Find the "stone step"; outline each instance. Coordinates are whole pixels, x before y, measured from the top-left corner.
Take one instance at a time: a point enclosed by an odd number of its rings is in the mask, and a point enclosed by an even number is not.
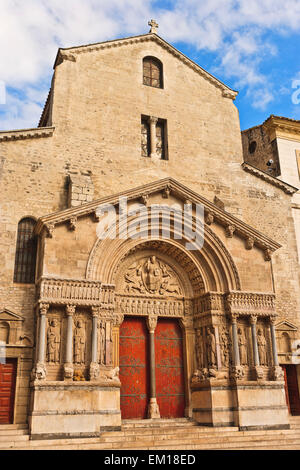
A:
[[[28,425],[26,424],[0,424],[0,429],[1,431],[8,430],[28,430]]]
[[[2,430],[0,427],[0,439],[2,435],[3,436],[7,436],[22,435],[28,435],[28,428],[20,429],[10,429]]]
[[[179,418],[177,419],[164,419],[154,420],[156,419],[150,420],[122,420],[122,429],[135,428],[153,428],[151,427],[157,428],[168,427],[173,426],[174,427],[183,425],[192,427],[198,425],[195,421],[184,418]]]
[[[255,447],[264,445],[276,448],[280,445],[300,445],[300,433],[296,434],[289,431],[275,431],[276,434],[270,431],[264,431],[264,437],[262,440],[261,435],[251,435],[247,432],[224,435],[219,432],[208,436],[204,435],[200,437],[196,436],[192,439],[187,436],[172,438],[163,435],[150,438],[142,438],[135,437],[135,439],[122,436],[122,440],[113,438],[109,441],[105,442],[100,438],[85,438],[39,441],[29,441],[25,443],[20,441],[14,442],[7,442],[5,446],[0,447],[16,448],[65,449],[85,449],[89,448],[108,449],[137,449],[155,448],[159,449],[166,448],[180,449],[190,445],[194,448],[208,449],[217,447],[218,448],[234,448]],[[163,441],[168,441],[167,447]]]
[[[0,435],[0,445],[1,447],[1,443],[10,442],[24,441],[28,441],[29,439],[29,435],[27,434],[20,434],[22,435],[16,434],[10,435],[4,434],[6,435]]]

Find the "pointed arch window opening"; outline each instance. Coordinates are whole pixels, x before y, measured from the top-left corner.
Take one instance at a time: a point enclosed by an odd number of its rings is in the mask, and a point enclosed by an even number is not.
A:
[[[30,284],[34,284],[35,282],[36,259],[37,249],[37,239],[34,233],[36,222],[33,218],[24,218],[19,222],[18,227],[16,250],[15,258],[14,279],[14,283]]]

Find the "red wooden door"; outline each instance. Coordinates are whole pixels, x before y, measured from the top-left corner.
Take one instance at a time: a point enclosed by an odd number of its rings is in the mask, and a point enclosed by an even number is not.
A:
[[[296,365],[283,365],[285,380],[285,387],[288,407],[291,414],[294,415],[300,415],[300,401],[297,374]]]
[[[16,369],[16,360],[12,359],[7,359],[5,364],[0,364],[0,424],[12,424],[13,422],[14,401],[15,395]]]
[[[122,419],[143,419],[147,418],[147,413],[149,398],[149,369],[148,364],[149,360],[148,353],[148,332],[144,318],[126,318],[120,328],[120,369],[121,391],[120,401],[121,405],[121,413]]]
[[[172,319],[159,319],[157,325],[155,332],[156,379],[156,392],[161,418],[175,418],[184,416],[185,403],[184,382],[183,357],[183,342],[182,333],[177,321]]]

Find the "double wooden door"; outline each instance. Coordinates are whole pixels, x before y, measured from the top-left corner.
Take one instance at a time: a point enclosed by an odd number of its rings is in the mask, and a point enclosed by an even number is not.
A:
[[[15,395],[16,373],[16,369],[17,363],[15,359],[7,359],[5,364],[0,363],[0,424],[13,424],[14,402]]]
[[[121,413],[123,419],[146,419],[150,395],[150,370],[149,335],[145,319],[140,317],[126,318],[120,328],[120,366],[121,394]],[[155,332],[155,360],[156,392],[161,418],[170,418],[183,417],[185,405],[183,358],[183,342],[182,333],[177,321],[173,319],[159,319]]]

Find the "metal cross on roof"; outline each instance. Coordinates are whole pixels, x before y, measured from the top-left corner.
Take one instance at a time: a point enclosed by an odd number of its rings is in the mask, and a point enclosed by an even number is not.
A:
[[[152,33],[157,33],[157,30],[159,26],[157,22],[155,20],[151,19],[152,20],[148,22],[148,24],[151,28],[149,32]]]

